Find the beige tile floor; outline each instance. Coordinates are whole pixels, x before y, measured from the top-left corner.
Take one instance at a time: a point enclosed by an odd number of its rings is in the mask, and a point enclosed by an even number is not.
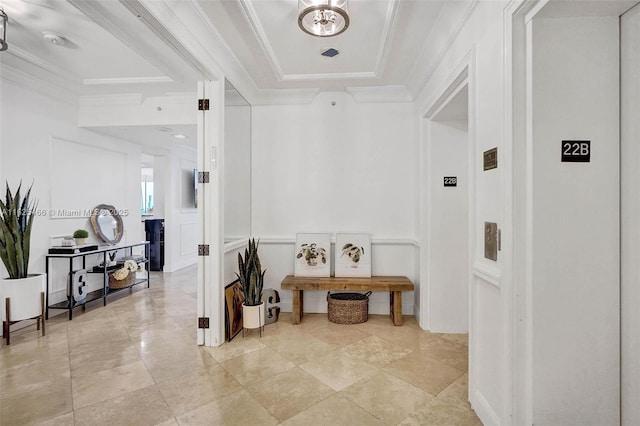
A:
[[[96,301],[85,311],[76,309],[73,321],[67,321],[64,314],[47,321],[47,336],[41,337],[32,326],[13,332],[11,346],[0,345],[0,425],[288,425],[480,425],[467,400],[467,340],[465,335],[438,335],[422,331],[412,317],[406,317],[404,327],[394,327],[387,316],[372,315],[366,323],[355,325],[332,324],[321,314],[306,314],[301,325],[291,326],[289,314],[281,314],[279,322],[266,326],[262,339],[254,329],[217,348],[198,347],[195,342],[195,268],[190,268],[171,274],[153,273],[151,289],[137,288],[132,293],[112,297],[106,307]]]

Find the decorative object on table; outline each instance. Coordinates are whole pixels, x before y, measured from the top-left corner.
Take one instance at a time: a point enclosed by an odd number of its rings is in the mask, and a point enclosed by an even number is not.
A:
[[[114,245],[121,241],[124,232],[123,227],[123,222],[118,210],[114,206],[105,204],[100,204],[92,210],[90,221],[93,229],[99,239],[108,244]]]
[[[87,293],[87,269],[80,269],[69,273],[68,282],[69,287],[67,294],[72,296],[72,300],[69,302],[76,303],[81,303],[85,301]]]
[[[336,242],[335,277],[371,277],[371,245],[370,234],[366,233],[336,233]]]
[[[243,329],[242,305],[244,301],[244,295],[242,285],[239,279],[225,287],[225,322],[226,340],[230,341]]]
[[[269,288],[270,289],[264,289],[262,299],[265,303],[266,309],[266,325],[277,322],[279,318],[280,307],[274,304],[280,302],[279,294],[277,290]]]
[[[61,244],[62,247],[72,247],[76,245],[76,242],[74,238],[70,236],[63,237]]]
[[[85,245],[87,239],[89,235],[87,230],[82,229],[78,229],[74,231],[73,235],[76,245]]]
[[[109,281],[108,285],[110,289],[119,289],[128,287],[132,285],[135,280],[136,273],[138,266],[136,262],[132,260],[126,260],[121,268],[117,269],[113,272],[109,274]]]
[[[364,294],[356,293],[327,293],[328,311],[328,317],[329,321],[339,324],[358,324],[368,321],[368,305],[369,297],[372,292],[370,291]]]
[[[245,248],[244,260],[240,252],[238,255],[238,265],[239,271],[236,275],[240,281],[243,289],[244,299],[242,312],[243,320],[243,334],[245,329],[250,329],[259,328],[261,336],[265,321],[265,304],[262,300],[262,293],[265,271],[262,271],[258,251],[258,243],[253,239],[249,239],[248,244],[248,248]]]
[[[5,201],[0,200],[0,256],[9,275],[0,281],[0,316],[3,322],[3,335],[6,339],[7,345],[10,345],[10,326],[16,322],[28,319],[36,319],[38,331],[42,321],[42,334],[45,335],[45,298],[46,274],[28,274],[28,268],[30,253],[30,240],[33,222],[36,215],[37,201],[30,201],[31,185],[22,199],[21,194],[21,182],[13,195],[7,182]]]
[[[328,233],[298,233],[296,236],[295,261],[295,276],[323,276],[328,277],[330,274],[330,245],[331,235]]]

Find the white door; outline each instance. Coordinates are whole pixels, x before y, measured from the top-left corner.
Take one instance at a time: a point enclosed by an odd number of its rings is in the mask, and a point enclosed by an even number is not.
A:
[[[221,271],[221,255],[224,246],[221,221],[222,193],[220,176],[222,172],[218,159],[222,157],[223,113],[222,109],[224,84],[217,81],[199,81],[198,86],[198,98],[208,101],[198,113],[198,172],[208,174],[208,182],[200,182],[197,188],[198,232],[198,244],[203,246],[203,252],[199,248],[197,282],[197,310],[198,322],[197,341],[198,345],[215,346],[222,344],[224,337],[224,325]],[[208,320],[208,327],[203,328],[200,319]]]
[[[621,416],[623,425],[640,425],[640,349],[640,264],[638,260],[640,256],[640,4],[637,5],[620,17],[620,39],[621,67],[620,73],[621,119],[621,398]]]

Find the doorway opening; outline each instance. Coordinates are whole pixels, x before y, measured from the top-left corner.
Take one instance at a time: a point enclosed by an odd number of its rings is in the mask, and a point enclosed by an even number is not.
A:
[[[466,80],[459,83],[450,94],[427,115],[427,184],[428,188],[427,213],[428,270],[426,302],[426,313],[428,317],[428,329],[433,332],[460,333],[469,333],[469,181],[469,163],[468,159],[469,145],[469,95],[468,84]]]

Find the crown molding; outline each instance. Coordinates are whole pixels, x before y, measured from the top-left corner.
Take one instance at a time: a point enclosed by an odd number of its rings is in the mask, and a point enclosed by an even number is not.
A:
[[[283,81],[289,81],[296,80],[294,81],[315,80],[324,80],[347,79],[373,79],[377,77],[376,73],[372,72],[356,72],[352,73],[333,73],[329,74],[325,73],[319,74],[293,74],[284,76]]]
[[[135,13],[143,15],[146,23],[153,26],[154,30],[176,49],[180,51],[199,67],[203,79],[220,80],[227,78],[249,103],[253,104],[258,91],[256,84],[207,17],[206,14],[195,0],[176,2],[165,0],[146,1],[140,0],[121,0]]]
[[[445,5],[441,10],[437,20],[437,23],[423,44],[418,58],[414,63],[407,79],[407,87],[414,99],[418,98],[422,90],[430,79],[446,53],[451,47],[460,32],[472,14],[480,0],[472,0],[468,2],[447,1]],[[435,36],[444,34],[449,34],[443,42],[436,43]],[[437,46],[431,49],[428,47],[435,45]],[[453,26],[453,30],[449,29]]]
[[[413,102],[413,98],[405,86],[401,86],[380,86],[358,87],[347,87],[346,91],[351,94],[355,101],[359,103],[396,103]]]
[[[61,102],[74,107],[78,108],[78,93],[60,84],[42,79],[24,71],[7,64],[4,62],[0,68],[0,79],[12,83],[17,86],[37,94],[46,96],[57,102]]]
[[[285,74],[277,59],[276,55],[266,35],[254,8],[248,0],[240,0],[240,4],[245,15],[250,24],[251,27],[273,71],[276,75],[276,78],[281,81],[285,79]]]
[[[130,94],[119,94],[97,95],[81,96],[79,99],[79,105],[82,107],[105,106],[134,106],[141,105],[144,99],[141,93],[132,93]]]
[[[382,42],[376,60],[375,73],[378,77],[388,61],[389,47],[391,41],[395,36],[397,29],[397,13],[399,6],[399,0],[393,0],[389,2],[387,10],[387,16],[385,20],[385,26],[382,32]]]
[[[316,96],[320,93],[320,90],[316,88],[310,89],[273,89],[259,90],[250,105],[284,105],[307,104],[311,103]]]
[[[65,88],[65,89],[79,94],[79,86],[77,82],[81,77],[72,74],[61,68],[16,46],[12,45],[4,54],[9,54],[24,62],[29,66],[45,71],[47,75],[58,80],[55,84],[62,84]],[[4,61],[2,66],[6,66],[6,61]],[[31,73],[25,72],[25,74],[31,74]],[[35,73],[32,73],[36,79]]]
[[[83,79],[82,82],[85,85],[117,85],[136,84],[134,85],[142,84],[146,84],[169,83],[175,81],[169,77],[165,76],[159,76],[157,77],[140,77],[118,78],[97,78]]]

